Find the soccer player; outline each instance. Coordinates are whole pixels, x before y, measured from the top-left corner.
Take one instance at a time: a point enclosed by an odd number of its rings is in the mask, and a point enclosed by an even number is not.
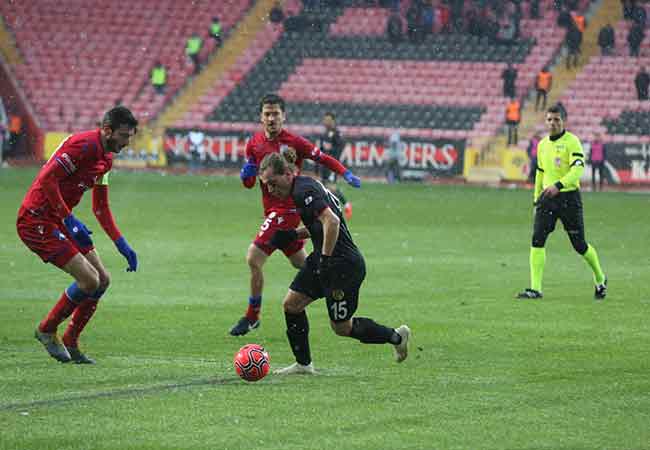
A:
[[[93,212],[102,227],[128,262],[127,271],[135,271],[137,267],[137,256],[115,224],[108,202],[108,174],[112,167],[113,153],[119,153],[136,133],[138,122],[127,108],[118,106],[105,113],[99,129],[71,135],[59,147],[39,172],[27,193],[18,212],[17,231],[23,242],[46,263],[50,263],[71,275],[75,281],[64,291],[59,300],[35,330],[35,338],[40,341],[51,356],[61,362],[73,362],[81,364],[94,364],[93,360],[80,351],[78,344],[79,336],[95,312],[99,300],[109,286],[110,276],[93,245],[88,228],[72,214],[72,210],[80,201],[85,191],[93,188]],[[57,326],[72,315],[61,341],[57,334]]]
[[[331,326],[336,335],[354,338],[368,344],[393,344],[397,362],[403,362],[407,356],[410,331],[406,324],[394,329],[379,324],[368,318],[354,317],[358,304],[359,291],[366,274],[364,258],[353,241],[344,219],[338,199],[318,181],[312,178],[296,175],[293,167],[281,155],[272,153],[264,157],[260,167],[260,178],[271,194],[281,199],[292,199],[298,210],[304,226],[299,229],[277,230],[272,237],[272,244],[279,248],[286,248],[301,239],[311,238],[314,250],[307,258],[304,265],[295,277],[283,302],[288,339],[296,360],[294,364],[275,372],[279,374],[315,374],[308,337],[309,325],[305,308],[315,300],[325,297]]]
[[[351,185],[358,188],[361,184],[361,180],[334,158],[320,151],[318,147],[304,138],[290,133],[283,129],[285,118],[285,102],[280,96],[269,94],[261,98],[259,110],[263,131],[255,134],[247,143],[246,152],[247,161],[241,170],[240,177],[245,187],[250,189],[255,186],[258,166],[267,154],[280,152],[291,159],[300,171],[304,159],[311,159],[340,175]],[[230,329],[230,334],[234,336],[244,335],[260,325],[260,314],[264,281],[263,266],[270,255],[277,249],[270,241],[275,231],[295,229],[299,224],[300,218],[291,198],[279,199],[270,195],[265,184],[260,181],[265,219],[253,242],[248,248],[247,259],[251,275],[249,300],[246,314]],[[302,267],[306,257],[302,240],[297,240],[281,250],[296,269]]]
[[[586,242],[583,219],[583,211],[580,193],[580,178],[584,170],[584,154],[580,140],[573,134],[565,130],[566,111],[562,105],[556,105],[549,108],[546,113],[546,125],[550,135],[539,141],[537,155],[537,169],[534,193],[535,214],[530,259],[531,287],[518,294],[519,299],[542,299],[542,281],[545,262],[545,245],[548,235],[554,231],[557,220],[561,221],[574,249],[583,257],[592,270],[595,284],[594,299],[605,299],[607,291],[607,278],[602,271],[596,249]]]

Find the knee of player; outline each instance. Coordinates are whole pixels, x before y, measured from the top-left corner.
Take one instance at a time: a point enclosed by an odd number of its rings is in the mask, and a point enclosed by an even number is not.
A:
[[[265,261],[261,261],[260,259],[253,256],[249,253],[247,256],[246,260],[248,265],[251,270],[255,271],[259,271],[261,272]]]
[[[104,271],[103,273],[100,273],[99,280],[99,285],[98,289],[102,291],[106,291],[108,288],[111,282],[111,276],[109,272]]]
[[[84,275],[81,279],[77,280],[78,285],[80,289],[87,293],[94,293],[99,289],[100,285],[100,278],[98,273],[93,267],[93,270]]]
[[[294,314],[300,314],[305,309],[304,306],[288,298],[286,298],[283,302],[283,309],[285,313]]]
[[[351,321],[339,322],[330,321],[330,325],[333,331],[339,336],[347,337],[351,335],[352,325]]]

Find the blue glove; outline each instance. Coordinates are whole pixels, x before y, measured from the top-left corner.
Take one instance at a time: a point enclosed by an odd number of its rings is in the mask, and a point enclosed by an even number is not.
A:
[[[253,177],[257,175],[257,166],[254,162],[254,159],[251,157],[244,165],[241,170],[240,173],[240,177],[243,181],[246,177],[247,178]]]
[[[354,175],[350,170],[346,170],[346,171],[343,175],[344,178],[346,182],[354,187],[359,188],[361,187],[361,182],[360,178]]]
[[[138,265],[136,252],[131,248],[123,236],[114,241],[114,242],[118,250],[126,259],[128,263],[128,268],[125,270],[128,272],[133,272],[137,270],[137,265]]]
[[[72,214],[71,214],[62,220],[67,229],[69,233],[77,244],[81,247],[84,248],[93,246],[93,243],[90,237],[91,231],[87,228],[85,224],[79,220]]]

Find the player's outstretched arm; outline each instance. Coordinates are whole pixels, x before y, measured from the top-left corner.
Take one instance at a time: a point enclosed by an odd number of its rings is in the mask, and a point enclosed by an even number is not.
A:
[[[122,235],[116,224],[109,205],[108,188],[108,184],[99,184],[94,187],[92,196],[93,212],[101,226],[114,243],[119,251],[125,258],[128,264],[127,271],[136,271],[138,265],[136,252],[130,247],[126,240]]]
[[[337,173],[342,176],[346,181],[346,182],[354,187],[358,188],[361,186],[361,182],[360,178],[356,176],[348,169],[336,159],[322,152],[318,152],[317,156],[313,159],[326,167],[332,171]]]

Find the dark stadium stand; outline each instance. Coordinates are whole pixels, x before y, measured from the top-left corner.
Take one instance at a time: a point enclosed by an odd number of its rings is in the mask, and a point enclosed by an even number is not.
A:
[[[192,72],[192,66],[184,54],[185,40],[196,31],[204,38],[203,58],[207,57],[216,44],[208,36],[208,27],[213,16],[219,16],[225,33],[238,21],[248,6],[248,2],[236,0],[213,2],[178,2],[171,0],[122,0],[107,2],[89,2],[82,0],[67,0],[64,9],[59,3],[46,0],[35,0],[27,2],[0,2],[0,11],[13,34],[25,62],[12,68],[45,130],[61,130],[74,131],[94,126],[103,111],[119,100],[131,107],[139,118],[145,122],[159,113],[163,106],[186,81]],[[157,95],[149,83],[149,71],[157,59],[169,68],[166,95]]]
[[[605,57],[600,56],[592,58],[575,80],[564,93],[562,100],[568,111],[572,129],[586,140],[591,140],[597,134],[608,134],[607,141],[612,142],[628,142],[647,141],[650,128],[650,101],[638,101],[634,80],[639,68],[643,66],[650,70],[650,41],[645,39],[641,47],[641,54],[639,58],[630,56],[626,39],[630,24],[626,20],[614,25],[616,33],[616,47],[614,55]]]
[[[535,75],[558,51],[565,33],[556,24],[557,15],[550,0],[541,3],[546,15],[540,20],[522,19],[522,38],[513,45],[506,45],[463,33],[436,33],[427,35],[422,43],[414,44],[407,41],[394,45],[385,38],[385,24],[389,13],[387,9],[368,5],[369,2],[346,0],[343,7],[300,13],[301,21],[319,23],[305,32],[286,31],[283,27],[269,28],[256,41],[270,43],[268,52],[250,55],[228,76],[174,125],[180,128],[198,128],[212,130],[255,129],[257,121],[257,102],[266,92],[278,92],[288,100],[288,120],[304,132],[317,129],[323,112],[330,110],[337,114],[339,123],[346,134],[385,134],[396,125],[405,129],[406,134],[460,138],[492,135],[502,126],[506,100],[502,95],[501,73],[508,61],[513,61],[519,72],[516,91],[523,96],[533,86]],[[400,4],[403,15],[410,3],[403,0]],[[294,1],[294,10],[300,11],[300,2]]]

